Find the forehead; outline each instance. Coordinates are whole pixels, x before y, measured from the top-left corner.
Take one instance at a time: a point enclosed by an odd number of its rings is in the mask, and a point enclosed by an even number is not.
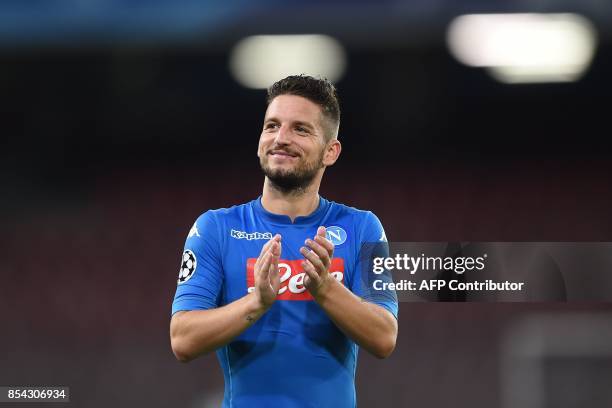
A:
[[[321,112],[321,108],[313,102],[303,97],[294,95],[279,95],[273,99],[271,103],[268,106],[265,117],[266,119],[273,118],[283,121],[288,121],[295,120],[319,123]]]

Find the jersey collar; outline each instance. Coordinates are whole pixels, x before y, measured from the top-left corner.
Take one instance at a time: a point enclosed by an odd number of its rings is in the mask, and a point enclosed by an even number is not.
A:
[[[329,207],[330,203],[329,201],[320,196],[319,204],[316,210],[307,216],[297,216],[293,223],[288,215],[275,214],[270,212],[265,209],[261,203],[261,195],[255,200],[254,207],[257,214],[265,220],[276,224],[289,225],[310,225],[317,224],[323,217]]]

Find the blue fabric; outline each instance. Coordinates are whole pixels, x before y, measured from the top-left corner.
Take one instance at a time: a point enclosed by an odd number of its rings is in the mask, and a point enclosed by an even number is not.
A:
[[[217,352],[225,380],[224,407],[280,406],[285,407],[352,407],[356,405],[354,381],[358,350],[357,345],[343,334],[303,288],[300,262],[304,259],[299,250],[306,238],[313,238],[320,225],[328,227],[328,239],[335,243],[331,272],[358,296],[368,297],[361,288],[359,252],[363,243],[386,241],[381,223],[372,212],[359,210],[321,198],[318,208],[309,216],[299,217],[292,223],[288,216],[273,214],[265,210],[259,198],[248,203],[229,208],[207,211],[197,219],[185,243],[185,251],[191,251],[196,258],[196,262],[184,263],[189,256],[184,256],[183,269],[172,307],[173,314],[179,311],[209,309],[230,303],[246,295],[253,282],[252,265],[266,242],[277,233],[282,234],[282,252],[279,266],[282,281],[278,299],[259,321]],[[370,299],[397,316],[398,308],[395,293],[383,298]]]

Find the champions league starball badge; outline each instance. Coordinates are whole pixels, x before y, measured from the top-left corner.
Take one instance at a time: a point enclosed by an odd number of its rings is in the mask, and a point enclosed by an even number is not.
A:
[[[177,282],[179,284],[183,283],[190,279],[196,270],[197,262],[195,255],[191,250],[185,250],[182,256],[181,265]]]

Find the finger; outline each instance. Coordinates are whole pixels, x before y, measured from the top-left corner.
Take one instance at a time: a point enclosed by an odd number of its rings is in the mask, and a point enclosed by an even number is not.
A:
[[[274,276],[278,274],[278,267],[280,256],[280,245],[278,242],[274,242],[267,253],[270,257],[268,269],[269,269],[266,274],[271,280]]]
[[[325,238],[326,234],[326,228],[323,226],[319,226],[317,230],[317,234],[315,235]]]
[[[315,268],[318,273],[322,273],[325,269],[325,267],[322,262],[320,258],[318,256],[314,251],[310,251],[307,247],[302,247],[301,246],[300,251],[305,258],[310,261],[310,262]]]
[[[307,278],[314,282],[318,283],[320,278],[319,274],[316,271],[315,267],[308,261],[310,260],[305,260],[307,261],[302,262],[303,269],[306,274],[305,280],[304,282],[305,286],[307,284],[306,279]]]
[[[329,240],[325,237],[319,236],[321,235],[317,235],[313,238],[317,243],[324,247],[328,253],[331,259],[331,257],[333,257],[334,248],[335,248],[334,244]]]
[[[261,262],[258,269],[256,269],[256,273],[258,278],[258,280],[267,279],[269,272],[272,256],[271,252],[266,252],[261,259]]]
[[[269,251],[272,245],[276,242],[280,244],[281,238],[281,234],[277,234],[267,242],[263,246],[260,252],[260,254],[255,263],[255,268],[259,268],[263,255]]]
[[[281,246],[280,242],[274,241],[273,241],[269,249],[269,252],[271,252],[273,256],[277,258],[280,256],[280,252]]]
[[[273,241],[269,250],[273,256],[272,261],[272,262],[276,262],[277,265],[281,254],[281,237],[278,233],[273,239]]]
[[[280,240],[280,234],[276,234],[276,235],[265,243],[262,248],[260,252],[260,257],[267,251],[274,242],[279,242]]]
[[[268,275],[270,283],[273,283],[280,280],[280,271],[278,265],[278,261],[271,263],[268,274]]]
[[[267,242],[267,243],[263,245],[259,255],[255,263],[255,269],[258,270],[265,254],[267,253],[273,241],[273,239],[272,239]]]
[[[271,262],[268,272],[268,282],[273,289],[277,288],[278,285],[280,281],[280,272],[278,268],[278,260]]]
[[[308,247],[314,251],[320,259],[325,267],[328,267],[330,263],[330,259],[328,251],[322,246],[318,243],[308,238],[305,242]]]
[[[278,266],[280,255],[280,244],[276,242],[270,247],[269,253],[271,258],[269,267],[271,271],[274,270],[278,271]]]
[[[274,241],[275,240],[271,239],[263,245],[259,255],[259,257],[261,257],[267,252]]]

